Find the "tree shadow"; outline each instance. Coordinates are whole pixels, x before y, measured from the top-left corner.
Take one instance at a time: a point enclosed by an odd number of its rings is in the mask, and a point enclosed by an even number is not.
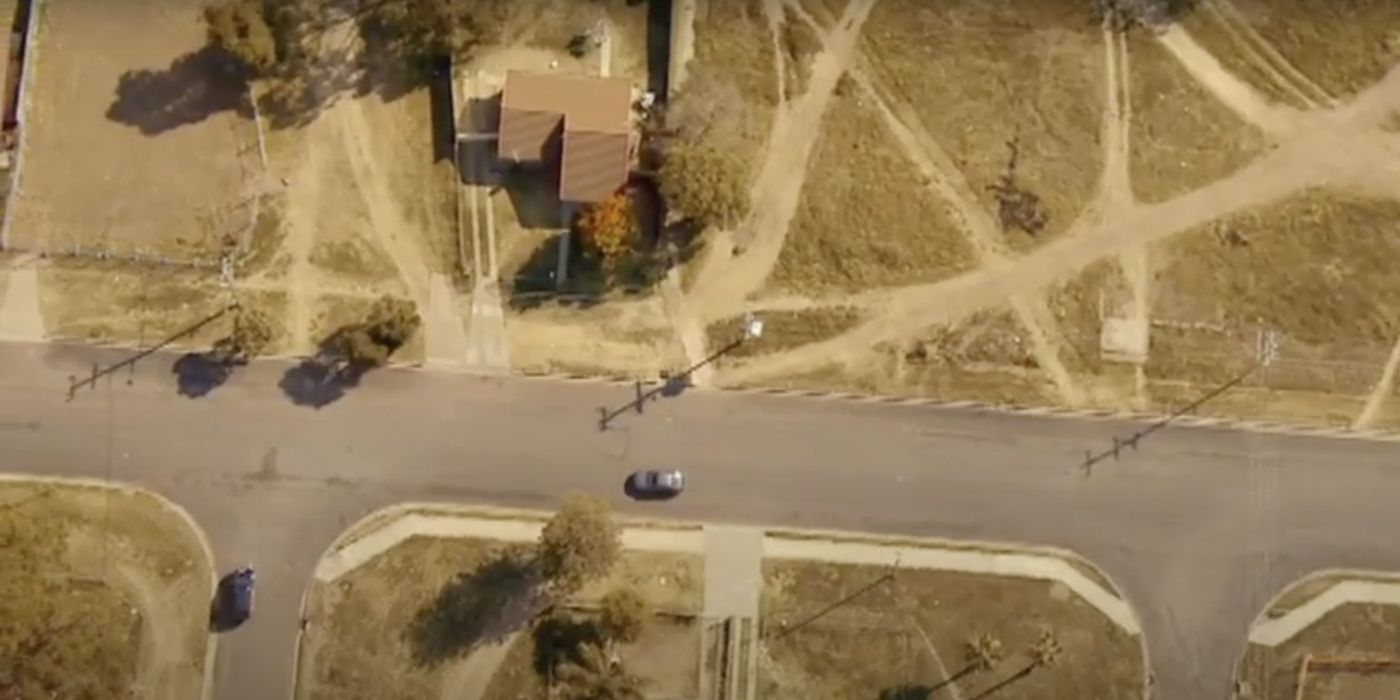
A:
[[[348,334],[359,329],[354,324],[341,327],[321,342],[315,355],[288,369],[279,382],[279,387],[295,405],[319,409],[343,398],[347,390],[356,387],[367,373],[377,367],[373,363],[351,361],[346,355],[344,339]]]
[[[405,632],[415,663],[429,667],[465,655],[481,644],[501,641],[530,622],[539,612],[539,598],[536,592],[537,578],[533,563],[525,549],[510,548],[501,551],[473,571],[460,573],[445,585],[431,603],[417,613]]]
[[[936,688],[919,684],[905,684],[883,689],[876,695],[876,700],[929,700]]]
[[[344,397],[347,390],[355,387],[369,368],[360,364],[348,363],[318,355],[304,360],[284,373],[278,385],[295,405],[319,409]]]
[[[557,668],[566,663],[583,663],[582,649],[587,645],[601,646],[606,639],[597,621],[579,618],[557,612],[546,618],[536,626],[533,633],[535,644],[534,669],[541,677],[550,678]]]
[[[171,370],[177,376],[177,390],[180,395],[189,398],[202,398],[224,384],[232,376],[233,366],[229,363],[224,361],[211,352],[202,353],[186,353],[176,360]]]
[[[241,116],[252,118],[251,104],[247,97],[247,83],[233,58],[223,50],[213,46],[206,46],[196,51],[177,58],[164,70],[139,69],[126,71],[119,77],[115,90],[116,97],[105,114],[109,120],[135,127],[148,136],[154,136],[179,127],[198,123],[220,112],[233,111]]]

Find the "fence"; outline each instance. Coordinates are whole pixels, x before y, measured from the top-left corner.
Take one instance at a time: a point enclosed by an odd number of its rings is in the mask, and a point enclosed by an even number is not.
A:
[[[1295,700],[1306,700],[1307,682],[1311,673],[1318,672],[1338,672],[1362,674],[1400,674],[1400,657],[1377,655],[1315,655],[1308,653],[1300,661],[1296,684]]]

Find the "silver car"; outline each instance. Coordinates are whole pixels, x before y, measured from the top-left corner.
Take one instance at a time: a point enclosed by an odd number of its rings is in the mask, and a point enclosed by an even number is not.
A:
[[[685,482],[683,473],[678,470],[646,470],[633,473],[627,481],[627,488],[629,495],[639,498],[670,498],[678,495],[684,490]]]

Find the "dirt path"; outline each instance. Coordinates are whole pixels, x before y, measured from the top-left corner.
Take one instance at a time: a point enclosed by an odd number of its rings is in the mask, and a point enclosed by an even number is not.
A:
[[[1296,133],[1278,148],[1230,176],[1163,203],[1140,207],[1118,220],[1105,223],[1086,222],[1039,249],[997,269],[987,268],[934,284],[871,292],[865,295],[870,306],[885,309],[881,315],[836,338],[756,360],[732,370],[727,379],[742,382],[808,370],[842,356],[855,341],[865,346],[902,339],[910,329],[955,321],[975,311],[1003,303],[1014,294],[1045,287],[1099,260],[1157,241],[1234,212],[1271,203],[1308,187],[1328,185],[1354,185],[1382,173],[1400,174],[1395,166],[1400,140],[1378,131],[1369,119],[1380,119],[1400,96],[1400,71],[1399,67],[1359,99],[1360,104],[1315,122],[1309,131]]]
[[[0,303],[0,338],[28,341],[42,341],[46,336],[44,320],[42,315],[39,296],[38,261],[31,257],[27,256],[16,261],[5,270],[7,274],[0,278],[4,284],[3,299]]]
[[[983,268],[1003,266],[1010,255],[998,225],[979,203],[964,175],[927,131],[912,108],[894,99],[889,90],[877,87],[874,80],[864,68],[856,68],[850,72],[857,85],[872,102],[906,158],[913,164],[937,200],[949,206],[952,219],[976,254]],[[1045,372],[1065,404],[1080,407],[1085,401],[1085,395],[1061,359],[1060,351],[1065,344],[1057,322],[1046,307],[1043,297],[1033,292],[1011,296],[1010,306],[1018,322],[1025,330],[1038,366]],[[799,13],[817,30],[815,20],[805,13]],[[849,352],[870,352],[853,344]],[[912,334],[920,328],[910,328]]]
[[[308,128],[306,152],[291,179],[287,194],[287,207],[284,220],[286,233],[283,248],[290,256],[291,262],[288,272],[287,283],[289,302],[287,325],[292,352],[299,355],[312,354],[314,347],[310,335],[312,320],[312,308],[319,291],[314,279],[315,271],[309,260],[315,241],[316,220],[320,201],[320,186],[323,168],[321,163],[319,139]]]
[[[1387,401],[1393,395],[1396,371],[1400,368],[1400,340],[1397,340],[1384,366],[1382,374],[1369,395],[1362,411],[1354,421],[1352,427],[1356,429],[1370,428],[1381,415]]]
[[[1211,14],[1230,36],[1239,50],[1274,83],[1311,110],[1320,107],[1335,107],[1338,101],[1299,70],[1258,33],[1229,0],[1209,0],[1203,4],[1203,9]]]
[[[1227,107],[1245,121],[1262,129],[1266,133],[1276,137],[1300,127],[1300,114],[1294,110],[1269,101],[1253,87],[1225,69],[1217,59],[1203,48],[1187,31],[1178,25],[1173,25],[1157,35],[1157,39],[1187,71],[1195,81],[1212,93]]]
[[[743,249],[742,255],[730,256],[730,246],[714,245],[704,260],[691,294],[707,320],[725,317],[739,311],[747,297],[762,286],[779,258],[792,220],[796,213],[810,160],[828,103],[854,52],[861,27],[876,0],[853,0],[847,7],[838,25],[827,36],[825,48],[814,57],[806,92],[778,114],[772,138],[753,189],[753,210],[741,234],[734,239]]]

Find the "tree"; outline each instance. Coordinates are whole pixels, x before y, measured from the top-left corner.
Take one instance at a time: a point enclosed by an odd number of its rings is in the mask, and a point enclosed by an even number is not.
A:
[[[601,599],[601,610],[598,623],[605,639],[612,643],[631,643],[638,639],[642,627],[649,614],[647,602],[633,588],[619,588],[608,593]]]
[[[716,147],[701,139],[680,139],[669,144],[664,153],[658,175],[659,189],[670,206],[703,224],[724,227],[734,226],[747,212],[750,205],[745,164],[734,151]]]
[[[205,7],[203,13],[209,41],[237,59],[243,68],[255,76],[265,75],[276,66],[278,59],[276,42],[261,0],[220,0]]]
[[[244,364],[250,359],[266,352],[274,335],[272,324],[267,315],[254,308],[239,306],[233,318],[233,327],[229,335],[217,341],[214,346],[214,358],[225,364]]]
[[[1095,0],[1095,9],[1105,26],[1116,31],[1123,31],[1135,26],[1154,27],[1163,26],[1179,19],[1198,5],[1200,0]]]
[[[466,56],[486,39],[485,27],[490,25],[479,16],[481,3],[462,0],[385,0],[374,7],[371,18],[397,35],[407,53],[419,57],[442,55]]]
[[[584,494],[572,494],[565,497],[558,512],[543,528],[538,549],[538,559],[540,574],[548,583],[554,595],[562,597],[575,592],[590,580],[603,576],[609,571],[620,555],[620,529],[612,520],[610,507],[602,499]]]
[[[130,602],[114,597],[108,589],[77,590],[54,564],[62,560],[68,538],[61,519],[34,515],[20,504],[0,505],[0,698],[123,698],[130,686],[136,658],[128,632],[132,624]]]
[[[365,323],[365,330],[372,340],[383,347],[390,354],[406,343],[421,325],[421,318],[413,301],[385,296],[377,300],[371,308]]]
[[[1049,627],[1042,627],[1039,632],[1035,641],[1026,649],[1026,657],[1029,662],[1014,674],[1002,680],[978,694],[973,700],[977,700],[988,697],[1002,688],[1030,675],[1039,668],[1052,668],[1058,664],[1062,649],[1055,633]]]
[[[377,367],[386,363],[391,355],[408,341],[421,325],[421,319],[412,301],[385,296],[377,300],[361,323],[342,327],[323,343],[322,349],[323,357],[337,363],[343,363],[353,370]]]
[[[980,631],[973,634],[965,643],[964,654],[965,666],[949,680],[954,680],[972,672],[983,672],[990,671],[1002,660],[1002,645],[1000,640],[985,631]]]
[[[561,692],[559,697],[563,700],[642,700],[643,680],[628,670],[620,660],[598,645],[586,644],[580,649],[579,659],[560,665],[558,676]]]
[[[591,205],[585,209],[579,219],[577,228],[584,244],[589,250],[602,259],[605,265],[612,267],[622,260],[633,250],[638,232],[638,221],[630,198],[626,192],[618,192],[607,199]]]

